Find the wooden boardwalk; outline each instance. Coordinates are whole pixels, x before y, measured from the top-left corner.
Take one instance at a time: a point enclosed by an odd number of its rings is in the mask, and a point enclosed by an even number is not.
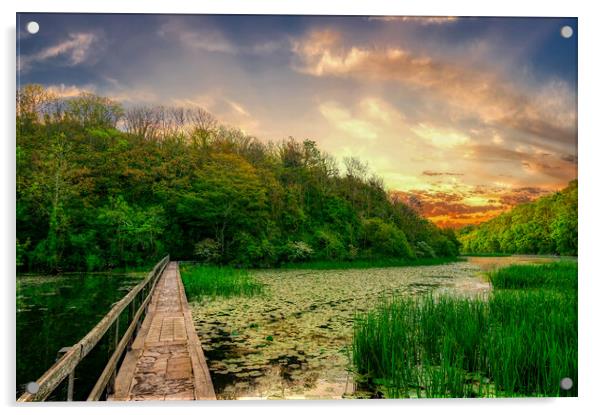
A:
[[[130,349],[127,353],[116,377],[114,393],[109,396],[109,400],[187,400],[216,399],[209,372],[199,340],[195,331],[180,276],[177,262],[170,262],[158,282],[150,303],[148,313]]]

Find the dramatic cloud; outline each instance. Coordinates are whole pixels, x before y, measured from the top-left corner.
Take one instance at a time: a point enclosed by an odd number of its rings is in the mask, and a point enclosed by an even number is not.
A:
[[[524,90],[524,86],[512,83],[496,72],[482,68],[476,68],[413,50],[391,46],[370,47],[366,46],[347,46],[339,32],[328,31],[314,31],[293,43],[293,50],[298,58],[294,68],[302,73],[318,77],[343,77],[364,80],[394,81],[411,88],[417,88],[434,95],[464,115],[477,115],[483,123],[517,130],[545,140],[562,144],[573,143],[576,138],[576,113],[574,103],[574,95],[562,81],[555,81],[536,92]]]
[[[390,193],[391,197],[405,202],[440,226],[451,227],[458,227],[468,224],[480,223],[490,219],[518,204],[529,202],[550,192],[549,190],[533,187],[525,187],[513,189],[483,185],[471,187],[461,185],[445,191],[433,190],[413,190],[406,192],[395,191]]]

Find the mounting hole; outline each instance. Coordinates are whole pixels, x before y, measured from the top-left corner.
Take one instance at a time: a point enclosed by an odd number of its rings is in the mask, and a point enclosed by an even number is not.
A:
[[[36,382],[28,382],[26,386],[26,391],[31,394],[36,394],[39,390],[40,388],[38,383]]]
[[[567,39],[572,37],[573,33],[573,31],[572,27],[567,25],[562,27],[560,32],[562,37],[567,38]]]
[[[37,34],[40,28],[39,24],[35,21],[31,21],[27,23],[26,28],[27,32],[31,34]]]
[[[571,378],[567,377],[565,377],[560,381],[560,385],[561,389],[566,390],[570,390],[573,386],[573,382]]]

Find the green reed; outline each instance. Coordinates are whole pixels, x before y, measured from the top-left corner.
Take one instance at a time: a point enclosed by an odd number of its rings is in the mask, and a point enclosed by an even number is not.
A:
[[[566,260],[537,265],[511,265],[494,271],[489,274],[489,278],[492,284],[495,289],[509,289],[513,288],[518,289],[537,288],[577,290],[577,261]]]
[[[552,277],[568,265],[560,264],[555,266],[541,266],[538,271],[549,276],[549,287],[525,290],[497,289],[487,297],[470,298],[426,295],[420,298],[396,297],[383,298],[375,310],[359,316],[355,321],[352,358],[361,383],[391,398],[410,397],[550,396],[577,396],[577,302],[576,289],[565,289],[577,284],[557,284]],[[563,377],[571,377],[575,384],[570,391],[560,390],[559,383]],[[573,268],[573,280],[577,279],[576,264]],[[504,284],[511,285],[509,276]],[[522,275],[511,270],[514,275]]]
[[[251,276],[247,270],[228,267],[222,267],[206,265],[183,265],[181,268],[181,276],[188,299],[192,301],[204,298],[244,296],[248,297],[258,295],[263,292],[263,285],[259,283]]]

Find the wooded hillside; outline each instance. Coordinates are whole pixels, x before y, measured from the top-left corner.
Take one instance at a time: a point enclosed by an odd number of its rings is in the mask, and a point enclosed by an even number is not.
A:
[[[357,159],[345,159],[343,172],[334,159],[320,150],[314,141],[289,139],[276,143],[265,143],[238,130],[222,126],[208,113],[201,109],[135,107],[127,109],[109,99],[89,94],[68,99],[55,97],[41,86],[28,84],[17,93],[17,262],[21,270],[96,270],[119,266],[148,264],[169,252],[173,258],[197,258],[208,262],[237,264],[243,266],[274,266],[282,263],[323,259],[340,260],[450,256],[457,255],[459,245],[452,231],[439,229],[400,201],[389,200],[381,179],[369,174],[367,166]]]
[[[512,210],[478,226],[465,227],[459,231],[459,237],[465,253],[549,254],[572,255],[577,255],[578,245],[578,183],[575,179],[563,190],[547,196],[542,197],[532,202],[516,206]]]

